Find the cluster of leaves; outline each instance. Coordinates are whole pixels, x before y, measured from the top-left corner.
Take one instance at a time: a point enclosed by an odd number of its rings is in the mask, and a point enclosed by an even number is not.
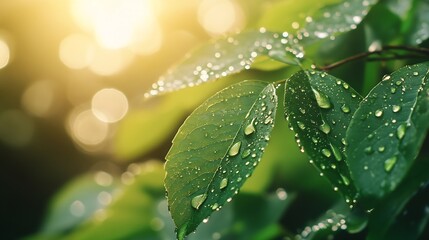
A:
[[[177,227],[177,235],[180,240],[195,230],[199,224],[208,218],[212,212],[217,211],[237,193],[258,164],[270,139],[278,106],[277,88],[284,88],[284,115],[295,135],[299,148],[308,155],[312,164],[329,180],[335,190],[342,194],[350,210],[343,210],[340,220],[319,224],[322,226],[302,231],[302,238],[322,229],[347,229],[351,232],[361,231],[369,219],[368,239],[379,239],[398,234],[418,236],[424,229],[428,218],[427,212],[423,211],[411,226],[404,223],[410,218],[407,214],[415,193],[427,191],[425,184],[429,179],[429,174],[418,170],[429,164],[425,159],[417,159],[429,125],[429,88],[427,84],[429,77],[429,63],[407,65],[384,77],[364,98],[346,82],[325,72],[306,67],[308,58],[304,59],[306,47],[325,38],[334,39],[342,33],[355,29],[373,6],[376,12],[390,10],[411,21],[402,15],[413,14],[421,26],[422,16],[420,10],[429,4],[425,1],[408,2],[408,8],[395,1],[386,1],[375,5],[377,1],[343,1],[327,5],[310,17],[306,17],[304,27],[297,30],[295,34],[284,32],[268,32],[263,28],[254,32],[247,32],[216,41],[201,47],[158,81],[147,95],[154,95],[208,82],[251,67],[253,62],[259,63],[257,57],[262,55],[285,64],[298,65],[301,70],[274,83],[254,80],[241,82],[227,87],[204,102],[189,116],[179,130],[167,155],[165,184],[168,196],[169,209]],[[409,39],[402,40],[411,44],[419,44],[428,38],[425,26],[402,30],[412,32]],[[382,45],[369,47],[372,53],[383,53]],[[420,211],[426,204],[421,203],[417,207]]]
[[[199,102],[216,92],[193,111],[180,128],[166,157],[165,174],[160,163],[148,163],[125,173],[132,175],[132,183],[101,188],[86,177],[67,188],[55,199],[43,229],[34,239],[173,239],[175,227],[177,238],[200,239],[269,239],[281,236],[300,239],[326,239],[328,235],[362,233],[369,239],[417,239],[425,229],[429,216],[427,209],[429,174],[426,170],[429,163],[422,151],[429,123],[429,91],[428,80],[429,63],[415,60],[428,57],[427,47],[429,35],[428,0],[364,0],[311,0],[298,2],[286,0],[271,2],[254,27],[259,29],[212,41],[198,48],[159,79],[147,94],[149,98],[164,93],[164,102],[154,110],[142,110],[127,117],[118,131],[116,150],[118,156],[130,159],[143,154],[160,143],[183,116],[184,112],[193,110]],[[236,196],[262,167],[261,158],[270,161],[268,148],[275,146],[284,159],[290,153],[282,152],[287,140],[282,131],[284,125],[293,130],[298,148],[310,158],[310,162],[343,198],[318,219],[306,221],[311,225],[301,228],[299,233],[278,224],[279,219],[297,195],[288,193],[281,189],[271,194],[261,194],[271,175],[252,183],[257,195],[244,191]],[[82,201],[87,199],[85,215],[66,219],[61,218],[76,198],[75,189],[82,189],[82,185],[91,191],[80,192]],[[339,65],[318,67],[366,50],[360,57],[378,61],[356,62],[350,67],[340,66],[331,74],[325,72]],[[100,191],[106,194],[120,192],[109,206],[92,206]],[[189,88],[213,81],[206,89]],[[167,190],[168,204],[164,198],[163,179]],[[384,76],[386,68],[395,72]],[[411,62],[403,61],[402,57],[411,58]]]

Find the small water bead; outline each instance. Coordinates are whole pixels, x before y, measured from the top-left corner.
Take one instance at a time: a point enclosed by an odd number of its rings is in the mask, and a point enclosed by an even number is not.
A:
[[[270,116],[269,116],[264,120],[264,124],[271,124],[272,123],[274,119]]]
[[[213,209],[211,210],[217,210],[219,207],[218,203],[214,203],[211,208]]]
[[[374,152],[371,146],[369,146],[365,148],[364,151],[366,154],[372,154]]]
[[[323,121],[322,125],[319,126],[319,128],[323,133],[328,134],[330,133],[331,129],[330,125]]]
[[[228,153],[230,157],[231,156],[232,158],[232,156],[236,156],[239,153],[241,145],[241,142],[236,142],[230,149]]]
[[[347,83],[343,82],[342,84],[343,88],[347,90],[348,88],[349,90],[349,85]]]
[[[391,90],[392,95],[393,94],[396,93],[396,88],[392,87]]]
[[[379,148],[378,146],[378,152],[380,152],[380,153],[385,151],[385,147],[384,146],[380,146]]]
[[[341,110],[345,113],[350,113],[350,108],[346,105],[345,104],[341,106]]]
[[[207,198],[207,194],[201,194],[199,195],[198,195],[192,198],[191,202],[191,206],[196,209],[198,210],[200,207],[204,202]]]
[[[246,126],[246,128],[244,130],[245,135],[248,135],[246,136],[250,135],[256,131],[254,124],[255,118],[253,118],[250,124]]]
[[[305,127],[304,123],[303,123],[299,121],[297,121],[297,123],[298,127],[302,130],[305,130],[306,127]]]
[[[399,80],[394,83],[398,86],[400,86],[402,83],[402,81]]]
[[[395,165],[397,161],[397,157],[396,156],[392,156],[394,157],[389,158],[386,160],[385,160],[384,164],[384,168],[386,172],[390,172],[393,168]]]
[[[403,139],[404,135],[405,137],[406,128],[406,124],[401,124],[397,129],[397,136],[399,140]]]
[[[318,142],[317,138],[313,137],[312,138],[313,143],[317,144]]]
[[[228,183],[228,178],[223,178],[220,183],[220,189],[223,189],[227,187]]]
[[[417,72],[413,72],[413,76],[418,76],[420,74]]]
[[[384,77],[383,75],[382,81],[385,81],[390,79],[392,77],[389,75],[385,75]]]
[[[346,186],[350,185],[350,180],[345,176],[341,174],[340,175],[341,177],[343,182]]]
[[[377,117],[381,117],[383,114],[383,110],[378,109],[378,110],[375,111],[374,115]]]
[[[248,157],[249,155],[250,157],[251,151],[250,149],[245,149],[247,150],[244,150],[241,156],[243,159]]]
[[[342,159],[342,155],[339,149],[333,145],[331,143],[330,145],[331,149],[335,158],[337,161],[341,161]]]
[[[395,113],[400,111],[401,110],[401,106],[397,105],[393,105],[392,107],[392,111],[395,112]]]
[[[330,150],[325,148],[323,149],[321,150],[323,151],[321,151],[324,156],[329,158],[332,154]]]
[[[331,103],[328,96],[321,92],[313,88],[312,89],[312,90],[315,96],[317,103],[320,108],[328,109],[331,108]]]

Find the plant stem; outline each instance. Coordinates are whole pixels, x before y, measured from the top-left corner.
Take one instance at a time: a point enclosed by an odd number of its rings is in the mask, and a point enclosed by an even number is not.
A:
[[[357,60],[366,58],[370,61],[385,61],[390,60],[405,59],[423,57],[429,57],[429,49],[425,48],[421,48],[408,46],[393,46],[387,45],[389,46],[383,46],[382,49],[374,51],[360,53],[341,60],[325,66],[318,67],[319,70],[328,71],[350,62]],[[418,53],[416,54],[400,55],[391,51],[399,51],[397,50]],[[390,53],[394,56],[384,57],[375,57],[371,58],[369,56],[387,54],[385,53]]]

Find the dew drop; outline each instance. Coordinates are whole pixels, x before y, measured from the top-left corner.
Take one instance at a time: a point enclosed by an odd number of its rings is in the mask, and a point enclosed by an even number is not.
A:
[[[192,197],[191,203],[192,207],[196,209],[200,209],[199,208],[203,203],[206,199],[207,198],[207,194],[201,194],[199,195],[198,195],[193,198]]]
[[[323,133],[328,134],[330,134],[328,133],[332,130],[331,129],[330,125],[323,121],[322,125],[319,126],[319,128]]]
[[[250,157],[251,151],[250,149],[245,149],[247,150],[244,150],[241,156],[243,159],[248,157],[249,155]]]
[[[397,158],[398,157],[394,156],[385,160],[384,164],[384,168],[386,172],[390,172],[393,168],[396,163],[397,159]]]
[[[256,130],[254,126],[254,120],[256,119],[252,119],[251,123],[249,125],[248,124],[244,130],[245,135],[247,135],[247,136],[255,132]]]
[[[320,108],[328,109],[331,108],[331,104],[328,96],[321,92],[313,88],[312,87],[313,92],[314,92],[317,103]]]
[[[299,121],[297,121],[297,124],[300,129],[303,130],[306,128],[304,124],[305,123],[303,123]]]
[[[235,156],[239,153],[241,145],[241,142],[236,142],[230,149],[228,154],[231,156]]]
[[[214,203],[211,208],[213,209],[211,210],[217,210],[219,207],[218,203]]]
[[[341,174],[340,175],[343,181],[346,186],[350,185],[350,180],[345,176]]]
[[[347,83],[343,82],[342,84],[343,88],[347,90],[348,88],[349,90],[349,85]]]
[[[417,72],[413,72],[413,73],[414,76],[418,76],[420,74]]]
[[[220,183],[220,189],[223,189],[227,187],[228,183],[228,178],[223,178]]]
[[[346,105],[345,104],[341,106],[341,110],[345,113],[350,113],[350,108]]]
[[[404,135],[405,137],[406,128],[406,124],[401,124],[397,129],[397,136],[399,140],[403,139]]]
[[[396,92],[396,88],[392,87],[391,89],[391,93],[394,94]]]
[[[397,105],[393,105],[392,107],[392,111],[395,112],[395,113],[400,111],[401,110],[401,106]]]
[[[373,152],[373,150],[371,146],[369,146],[365,148],[364,151],[366,154],[372,154]]]
[[[273,122],[273,118],[270,116],[269,116],[265,119],[264,123],[267,124],[269,124]]]
[[[322,153],[324,156],[329,158],[332,154],[330,150],[324,148],[323,150],[322,148]]]
[[[383,115],[383,111],[379,109],[375,111],[375,116],[377,117],[381,117]]]
[[[331,143],[330,145],[331,149],[334,156],[337,161],[341,161],[342,159],[342,155],[339,149],[333,145]]]
[[[380,153],[385,151],[385,147],[384,146],[380,146],[379,148],[378,146],[378,152],[380,152]]]

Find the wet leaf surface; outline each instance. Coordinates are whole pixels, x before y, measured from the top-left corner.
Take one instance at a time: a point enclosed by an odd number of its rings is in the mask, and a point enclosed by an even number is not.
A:
[[[178,238],[182,239],[197,228],[196,227],[214,211],[219,209],[237,193],[246,179],[250,176],[257,165],[267,145],[274,122],[277,100],[274,86],[265,82],[255,81],[245,81],[226,88],[207,100],[192,113],[181,127],[173,140],[173,144],[167,156],[165,185],[168,193],[168,200],[171,213],[177,227]]]

